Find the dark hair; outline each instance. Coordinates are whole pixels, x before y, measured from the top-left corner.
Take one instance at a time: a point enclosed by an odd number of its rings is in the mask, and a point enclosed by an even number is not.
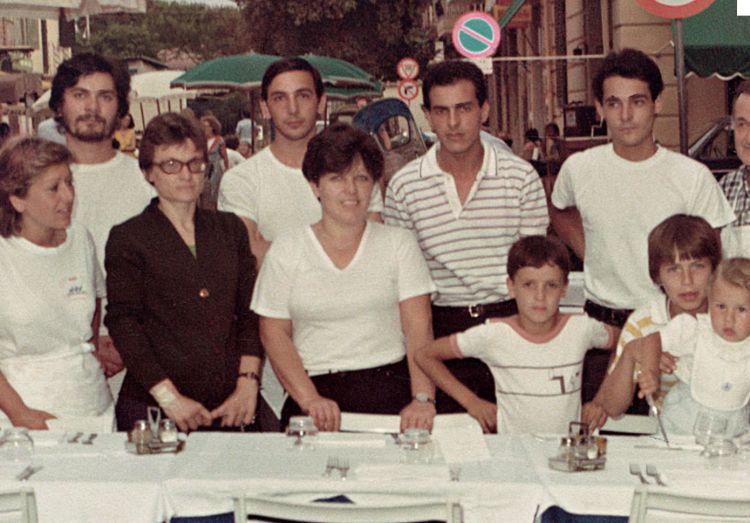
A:
[[[525,136],[526,140],[529,140],[535,142],[540,141],[539,131],[535,128],[530,128],[525,132]]]
[[[72,161],[72,155],[66,147],[57,143],[34,137],[18,137],[9,139],[0,150],[0,236],[7,237],[20,233],[21,214],[16,211],[10,201],[11,196],[22,198],[26,196],[29,188],[35,178],[51,167],[62,164],[69,165]]]
[[[620,76],[624,78],[642,80],[648,84],[652,102],[663,92],[664,85],[660,70],[655,62],[643,52],[629,47],[618,52],[612,52],[607,55],[593,79],[593,93],[598,103],[603,103],[603,84],[606,79],[613,76]]]
[[[239,139],[237,135],[233,133],[223,135],[223,139],[227,148],[236,150],[239,145]]]
[[[721,246],[716,234],[710,224],[702,217],[683,214],[675,214],[658,224],[648,235],[648,246],[649,274],[653,282],[660,286],[659,275],[659,270],[663,265],[674,263],[676,253],[679,260],[706,258],[710,260],[712,271],[716,269],[721,259]]]
[[[378,181],[383,175],[384,160],[380,149],[372,136],[363,131],[343,122],[338,122],[329,126],[310,140],[302,165],[303,174],[308,181],[318,184],[321,177],[327,173],[344,173],[351,167],[357,156],[361,158],[366,169],[374,181]]]
[[[307,61],[300,57],[287,57],[279,60],[271,64],[266,70],[263,76],[261,86],[261,96],[262,100],[267,101],[268,97],[268,89],[275,77],[283,73],[295,71],[305,71],[311,74],[314,83],[316,95],[319,100],[322,97],[324,90],[322,79],[319,71],[315,68]]]
[[[550,136],[559,137],[560,135],[560,129],[558,125],[554,122],[551,122],[545,125],[545,134],[546,136]]]
[[[750,80],[743,80],[737,87],[733,98],[731,108],[732,106],[732,113],[734,113],[735,105],[740,95],[746,95],[750,96]]]
[[[132,129],[135,127],[134,120],[132,116],[133,115],[129,113],[124,116],[128,118],[128,129]]]
[[[484,76],[481,70],[475,64],[465,61],[446,61],[429,66],[426,71],[423,81],[423,105],[428,111],[431,107],[429,95],[433,86],[447,86],[452,85],[461,80],[468,80],[474,85],[476,98],[481,107],[487,99],[487,88]]]
[[[74,87],[78,82],[80,77],[100,72],[108,74],[112,77],[115,87],[118,104],[118,116],[121,118],[128,114],[129,104],[130,78],[125,68],[118,62],[111,61],[98,54],[88,53],[81,53],[61,63],[58,68],[52,83],[49,106],[58,116],[62,105],[65,90]]]
[[[563,274],[564,281],[568,282],[568,276],[570,269],[570,258],[566,247],[557,238],[538,235],[522,237],[513,244],[508,254],[507,265],[508,276],[513,279],[518,271],[525,267],[541,268],[545,265],[551,265],[559,267]]]
[[[206,159],[207,155],[207,143],[206,138],[197,120],[185,116],[179,113],[162,113],[151,120],[145,130],[141,140],[138,159],[141,170],[146,171],[152,167],[156,147],[182,144],[189,140],[192,141],[197,150],[201,152]]]

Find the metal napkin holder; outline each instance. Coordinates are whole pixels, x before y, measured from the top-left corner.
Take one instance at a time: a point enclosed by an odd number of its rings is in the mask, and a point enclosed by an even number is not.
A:
[[[573,472],[599,470],[605,468],[607,439],[604,437],[592,435],[587,424],[576,422],[569,422],[568,436],[561,438],[560,446],[557,455],[549,458],[549,467],[555,470],[567,472]]]

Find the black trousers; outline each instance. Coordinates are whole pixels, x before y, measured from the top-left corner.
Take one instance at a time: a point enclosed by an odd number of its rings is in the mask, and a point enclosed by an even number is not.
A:
[[[322,396],[336,401],[342,412],[381,414],[398,414],[411,400],[411,387],[407,362],[405,358],[397,362],[378,367],[349,371],[334,372],[310,377],[318,392]],[[286,401],[282,410],[281,429],[285,429],[291,416],[303,414],[301,407],[290,396]]]
[[[435,339],[467,330],[474,326],[482,324],[491,317],[506,317],[518,313],[514,299],[483,310],[480,314],[471,315],[468,307],[450,307],[432,306],[432,320]],[[496,403],[495,386],[494,379],[487,365],[477,358],[464,358],[445,361],[447,367],[457,379],[479,397],[489,402]],[[438,389],[436,393],[436,409],[438,414],[466,412],[464,408],[449,395]]]

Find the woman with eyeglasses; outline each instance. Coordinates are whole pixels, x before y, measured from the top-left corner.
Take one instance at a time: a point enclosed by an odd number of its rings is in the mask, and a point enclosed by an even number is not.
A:
[[[253,423],[259,385],[260,353],[257,316],[248,309],[255,276],[253,260],[243,223],[234,214],[200,209],[197,204],[206,174],[206,140],[197,121],[174,113],[166,113],[154,118],[144,131],[138,163],[158,195],[141,214],[113,228],[106,247],[105,260],[108,302],[106,324],[128,370],[116,406],[118,430],[130,430],[137,419],[146,419],[148,407],[157,406],[183,430],[240,430]]]

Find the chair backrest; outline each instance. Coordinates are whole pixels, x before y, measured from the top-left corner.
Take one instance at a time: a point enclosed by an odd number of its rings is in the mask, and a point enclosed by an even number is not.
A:
[[[36,501],[34,491],[29,488],[23,488],[16,490],[4,491],[0,491],[0,523],[37,523],[37,516]]]
[[[640,486],[635,490],[629,519],[629,523],[643,523],[655,520],[646,516],[652,510],[663,515],[669,514],[680,518],[685,521],[706,521],[706,518],[722,518],[709,521],[750,521],[750,490],[746,497],[738,498],[705,497],[678,493],[654,489],[650,489],[646,486]],[[690,519],[691,515],[695,519]]]
[[[428,521],[437,521],[449,523],[461,523],[463,518],[460,504],[440,498],[421,498],[417,496],[402,498],[395,502],[380,494],[377,502],[352,502],[312,501],[313,498],[320,498],[320,494],[310,493],[305,500],[305,493],[296,493],[292,496],[268,494],[248,494],[234,498],[234,523],[246,523],[248,516],[259,516],[294,522],[317,523],[412,523]]]

